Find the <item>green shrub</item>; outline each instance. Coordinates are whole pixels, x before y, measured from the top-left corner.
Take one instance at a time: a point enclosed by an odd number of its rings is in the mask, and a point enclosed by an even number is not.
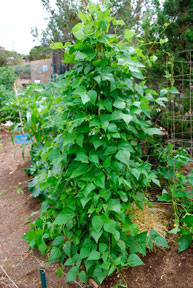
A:
[[[133,215],[127,213],[134,203],[142,210],[148,201],[144,194],[145,188],[150,186],[152,182],[160,184],[150,162],[142,160],[141,142],[145,140],[147,144],[154,137],[161,134],[160,130],[152,127],[150,112],[150,107],[154,102],[153,91],[146,86],[141,70],[145,67],[138,59],[143,56],[140,50],[128,46],[133,35],[132,31],[126,30],[123,39],[108,33],[110,25],[124,25],[123,21],[117,21],[110,16],[110,11],[104,6],[89,4],[89,14],[78,13],[82,23],[77,24],[72,31],[77,40],[75,44],[65,43],[65,62],[74,63],[73,69],[65,73],[65,78],[55,83],[51,83],[42,91],[36,91],[38,95],[26,106],[27,110],[26,126],[33,135],[35,140],[31,152],[33,165],[28,172],[36,175],[29,185],[32,195],[46,200],[42,203],[41,214],[36,221],[30,224],[31,228],[24,237],[31,248],[38,247],[42,254],[49,252],[49,263],[60,260],[65,265],[72,266],[68,273],[66,281],[74,281],[78,275],[81,281],[86,282],[89,277],[93,277],[100,283],[116,269],[120,270],[123,266],[131,266],[144,265],[138,254],[145,255],[147,244],[152,250],[154,239],[158,246],[168,247],[166,240],[153,230],[148,237],[146,232],[140,233],[138,226],[132,221]],[[56,43],[53,49],[63,48],[63,43]]]
[[[0,86],[5,86],[3,87],[7,90],[12,90],[13,88],[14,82],[16,78],[15,72],[12,68],[0,67]]]
[[[10,68],[2,67],[0,67],[0,110],[3,106],[7,105],[8,101],[14,96],[13,88],[14,82],[16,78],[16,75],[14,70]],[[1,113],[1,119],[2,117],[2,110]]]

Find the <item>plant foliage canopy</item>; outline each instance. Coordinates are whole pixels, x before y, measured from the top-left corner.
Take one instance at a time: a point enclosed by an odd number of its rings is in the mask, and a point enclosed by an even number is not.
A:
[[[65,73],[64,79],[57,84],[58,92],[47,98],[42,98],[41,102],[36,100],[37,107],[27,114],[27,122],[34,136],[35,141],[32,148],[32,156],[39,168],[33,180],[29,185],[32,195],[46,199],[42,202],[41,215],[31,224],[31,228],[24,237],[31,248],[38,247],[42,254],[50,252],[49,263],[60,260],[64,265],[72,266],[68,273],[66,281],[74,281],[78,275],[81,281],[86,282],[88,278],[92,276],[100,283],[116,269],[120,269],[125,266],[131,266],[144,265],[138,254],[145,255],[147,243],[153,250],[153,239],[161,246],[168,247],[167,243],[154,229],[148,237],[146,232],[140,233],[138,226],[132,220],[132,216],[128,212],[134,202],[141,210],[147,201],[143,191],[153,182],[159,186],[159,182],[151,164],[142,158],[141,141],[148,141],[161,134],[160,129],[152,127],[150,112],[154,97],[151,89],[146,86],[142,71],[145,67],[140,61],[144,57],[141,50],[130,47],[130,42],[134,32],[125,29],[124,38],[108,32],[112,24],[116,27],[124,25],[123,21],[114,19],[111,15],[110,5],[97,5],[90,2],[87,13],[79,12],[80,22],[71,30],[76,40],[75,44],[65,43],[64,61],[75,65],[73,69]],[[63,48],[63,43],[56,43],[52,49]]]

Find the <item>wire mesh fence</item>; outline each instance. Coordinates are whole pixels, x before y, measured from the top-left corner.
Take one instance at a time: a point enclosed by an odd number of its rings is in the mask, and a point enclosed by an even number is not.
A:
[[[174,68],[173,66],[174,75],[172,75],[175,85],[179,89],[180,94],[174,94],[173,98],[169,95],[168,97],[167,114],[167,129],[169,141],[174,144],[174,149],[180,147],[178,146],[185,148],[192,158],[193,152],[193,113],[192,109],[193,93],[193,63],[192,58],[193,50],[189,49],[191,50],[186,50],[176,53],[173,58]]]
[[[175,54],[172,59],[167,59],[166,70],[171,69],[170,83],[168,83],[167,87],[174,86],[180,93],[167,93],[167,102],[166,107],[157,110],[157,114],[155,118],[154,124],[161,128],[163,135],[159,138],[160,142],[156,144],[156,151],[163,150],[164,148],[168,149],[169,144],[172,148],[168,152],[168,160],[172,153],[175,155],[175,151],[180,149],[186,151],[191,159],[193,158],[193,113],[192,109],[193,101],[193,63],[192,58],[193,54],[193,50],[187,50]],[[149,160],[155,170],[157,169],[160,164],[155,151],[155,143],[150,144],[143,141],[142,147],[144,158]],[[164,185],[164,180],[159,187],[153,184],[147,191],[151,200],[156,200],[158,195],[162,194],[163,189],[169,190],[170,189]],[[167,176],[173,178],[173,184],[176,180],[176,176],[179,171],[177,163],[173,155],[173,161],[169,161],[168,174],[171,173],[172,176]],[[183,165],[180,169],[182,174],[186,175],[192,171],[193,163],[189,162],[188,165]],[[190,184],[187,188],[189,190],[193,190],[193,188]],[[174,66],[172,68],[167,64],[169,63]],[[167,165],[165,162],[160,165]]]

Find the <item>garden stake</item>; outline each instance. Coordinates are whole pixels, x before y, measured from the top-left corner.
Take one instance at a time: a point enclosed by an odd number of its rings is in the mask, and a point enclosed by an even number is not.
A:
[[[32,139],[28,137],[32,136],[29,134],[24,134],[24,128],[23,130],[24,124],[23,126],[22,114],[20,110],[19,112],[19,117],[22,131],[22,135],[19,135],[15,136],[15,142],[18,144],[24,144],[32,142]],[[16,96],[18,97],[18,91],[15,83],[14,86],[14,91]],[[18,98],[17,100],[17,104],[19,104],[18,102]]]
[[[46,279],[45,272],[46,271],[41,269],[40,272],[41,280],[42,288],[47,288]]]

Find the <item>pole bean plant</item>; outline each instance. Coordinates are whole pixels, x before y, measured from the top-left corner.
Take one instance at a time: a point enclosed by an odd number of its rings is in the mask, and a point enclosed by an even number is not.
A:
[[[18,107],[26,113],[26,122],[22,125],[32,133],[34,141],[31,149],[32,165],[27,172],[35,176],[29,187],[33,196],[43,199],[40,214],[36,220],[30,224],[30,230],[25,234],[24,238],[32,249],[37,247],[43,255],[49,253],[49,263],[57,261],[66,266],[71,266],[65,281],[74,281],[78,278],[84,283],[91,277],[100,283],[115,270],[120,270],[124,267],[131,266],[143,265],[140,255],[145,255],[147,244],[152,251],[154,242],[159,246],[168,247],[167,241],[154,230],[141,232],[130,213],[133,203],[142,209],[148,201],[144,192],[152,183],[159,184],[156,172],[148,161],[144,160],[141,145],[143,141],[149,141],[161,134],[161,130],[152,126],[150,112],[154,101],[163,101],[163,96],[155,100],[153,91],[147,87],[142,73],[145,67],[142,63],[144,58],[141,50],[130,46],[133,32],[126,29],[123,37],[108,33],[116,30],[118,25],[124,25],[123,20],[117,20],[111,17],[108,5],[97,5],[90,3],[87,14],[79,12],[80,22],[73,28],[72,32],[77,41],[73,44],[69,43],[56,43],[53,48],[65,48],[64,62],[73,63],[73,69],[66,72],[58,82],[50,83],[43,91],[34,86],[27,91],[28,110],[17,103]]]

